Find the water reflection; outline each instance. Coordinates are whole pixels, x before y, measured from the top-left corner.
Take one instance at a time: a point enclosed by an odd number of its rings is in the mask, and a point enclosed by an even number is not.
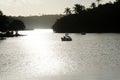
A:
[[[58,55],[57,55],[53,49],[54,45],[55,46],[53,43],[52,41],[51,43],[51,37],[52,36],[48,35],[52,33],[52,30],[51,29],[45,30],[39,30],[37,29],[29,33],[27,33],[28,35],[29,36],[25,37],[24,44],[24,48],[25,48],[27,52],[27,56],[26,58],[28,62],[29,60],[29,65],[26,65],[28,70],[32,71],[30,72],[32,73],[37,72],[34,74],[38,73],[44,75],[58,75],[62,70],[63,72],[63,66],[62,68],[61,62]]]
[[[58,34],[54,33],[50,30],[40,31],[42,30],[36,30],[32,31],[24,31],[20,33],[22,34],[26,34],[27,36],[8,38],[5,40],[0,42],[0,79],[2,76],[2,80],[53,80],[81,80],[79,79],[86,80],[114,80],[120,79],[119,75],[120,73],[120,68],[119,70],[120,64],[120,54],[119,56],[120,50],[120,35],[118,34],[88,34],[84,36],[76,34],[70,34],[71,36],[74,40],[70,42],[61,42],[60,37],[64,34]]]

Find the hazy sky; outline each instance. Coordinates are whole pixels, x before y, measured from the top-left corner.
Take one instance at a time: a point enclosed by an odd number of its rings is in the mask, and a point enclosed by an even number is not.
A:
[[[63,13],[65,8],[67,7],[71,7],[75,6],[73,5],[77,3],[79,4],[82,4],[88,7],[92,2],[96,2],[96,0],[0,0],[0,11],[1,9],[3,13],[7,15],[17,16],[21,15],[22,16],[34,15],[38,15],[39,13],[39,15],[44,14],[59,14]],[[111,1],[116,1],[114,0],[102,0],[101,4],[102,3],[105,3]]]

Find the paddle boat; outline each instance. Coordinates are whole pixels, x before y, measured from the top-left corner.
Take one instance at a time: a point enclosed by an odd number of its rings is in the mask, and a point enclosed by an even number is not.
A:
[[[61,40],[64,41],[72,41],[72,39],[69,35],[68,37],[68,33],[66,33],[62,38],[61,36]]]

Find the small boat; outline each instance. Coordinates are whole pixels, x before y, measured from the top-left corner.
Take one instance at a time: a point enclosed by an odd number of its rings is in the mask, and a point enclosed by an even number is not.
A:
[[[72,41],[72,39],[69,35],[68,37],[68,34],[65,34],[62,38],[61,36],[61,40],[64,41]]]
[[[60,38],[62,39],[60,40],[65,41],[72,41],[72,38],[70,37],[64,37],[66,36]]]

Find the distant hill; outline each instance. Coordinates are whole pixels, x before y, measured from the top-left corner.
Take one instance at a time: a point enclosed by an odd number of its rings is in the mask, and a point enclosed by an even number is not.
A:
[[[21,17],[22,16],[18,17],[14,17],[16,18],[24,22],[24,23],[26,27],[26,29],[31,29],[29,30],[34,29],[38,28],[37,29],[39,28],[46,29],[50,29],[52,27],[56,20],[63,16],[64,15],[45,15],[41,16],[35,16]]]

